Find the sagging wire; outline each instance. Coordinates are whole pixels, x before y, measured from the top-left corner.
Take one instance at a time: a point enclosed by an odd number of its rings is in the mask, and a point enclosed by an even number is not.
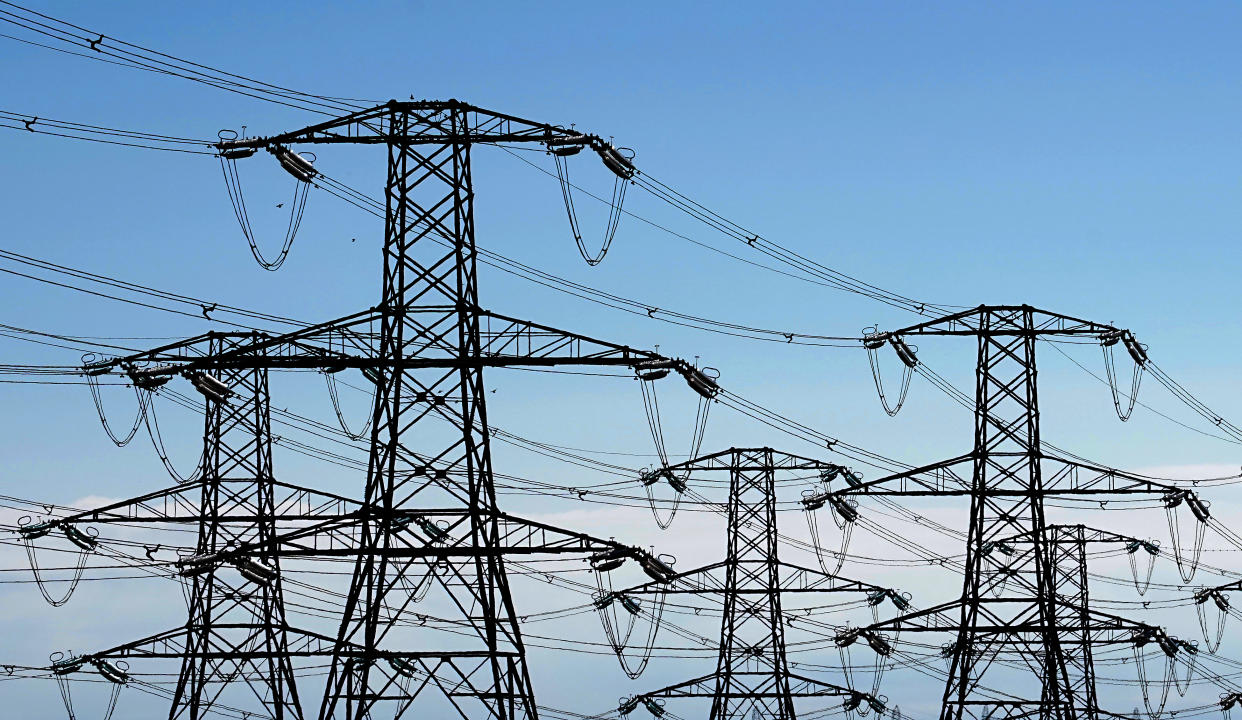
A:
[[[297,154],[285,146],[273,145],[267,150],[275,156],[282,167],[294,177],[296,181],[290,207],[290,215],[285,237],[278,255],[272,260],[268,260],[258,246],[247,211],[239,174],[236,167],[236,160],[255,155],[256,149],[252,147],[242,147],[223,149],[219,154],[220,161],[228,195],[236,217],[255,259],[265,270],[274,271],[280,268],[288,257],[291,247],[299,229],[312,180],[316,174],[313,164],[316,158],[313,153]],[[230,130],[221,130],[218,135],[223,144],[237,139],[237,132]]]
[[[350,440],[362,441],[370,429],[373,417],[369,414],[366,422],[361,429],[356,432],[350,430],[341,410],[335,374],[328,369],[323,372],[329,395],[341,430]],[[373,389],[370,393],[371,400],[368,406],[373,408],[375,394]]]
[[[1126,544],[1126,550],[1136,591],[1140,597],[1145,595],[1150,585],[1156,559],[1159,553],[1159,547],[1157,542],[1134,540]],[[1146,571],[1141,581],[1136,557],[1139,549],[1145,550],[1147,556]]]
[[[1184,679],[1178,676],[1175,662],[1171,673],[1174,687],[1180,697],[1185,697],[1193,680],[1198,652],[1198,643],[1174,638],[1173,642],[1177,644],[1178,651],[1184,654],[1186,670]]]
[[[134,384],[134,389],[138,404],[138,411],[132,427],[121,437],[113,430],[109,423],[104,409],[99,387],[99,377],[110,371],[110,366],[101,365],[101,361],[107,361],[94,353],[87,353],[83,357],[84,376],[105,433],[117,447],[124,447],[133,439],[144,422],[147,410],[146,401],[140,388]]]
[[[1154,718],[1162,713],[1167,703],[1169,691],[1174,675],[1174,662],[1173,655],[1176,651],[1176,646],[1172,645],[1172,639],[1162,635],[1157,637],[1152,627],[1143,631],[1137,632],[1133,640],[1133,654],[1139,685],[1141,689],[1143,702],[1149,716]],[[1163,652],[1165,663],[1164,679],[1160,683],[1160,700],[1153,710],[1153,707],[1146,664],[1146,652],[1142,649],[1151,641],[1157,642]]]
[[[1228,596],[1218,589],[1210,589],[1204,588],[1194,593],[1194,600],[1198,619],[1208,653],[1215,654],[1223,640],[1223,634],[1230,607]],[[1209,630],[1205,608],[1209,599],[1217,608],[1217,620],[1214,636]]]
[[[651,604],[653,609],[646,611],[650,619],[648,630],[640,651],[637,665],[633,666],[625,653],[639,617],[644,612],[638,600],[614,589],[609,571],[618,568],[625,558],[621,556],[613,557],[607,552],[592,558],[598,592],[592,596],[592,602],[599,615],[607,641],[615,653],[619,663],[626,675],[631,679],[636,679],[643,673],[651,658],[662,621],[667,594],[662,585]],[[617,609],[618,604],[629,617],[623,621]]]
[[[1166,494],[1163,498],[1172,545],[1175,563],[1184,582],[1190,582],[1196,571],[1202,554],[1205,532],[1210,516],[1207,504],[1191,491],[1175,491]],[[1189,556],[1185,558],[1181,520],[1182,514],[1178,513],[1177,508],[1184,503],[1188,506],[1196,522]]]
[[[820,471],[820,487],[803,490],[801,501],[807,521],[813,551],[822,570],[833,577],[840,571],[846,558],[854,527],[858,518],[857,501],[851,498],[843,500],[831,495],[830,482],[838,476],[843,476],[852,487],[861,484],[863,474],[838,466],[833,466]],[[840,550],[833,554],[836,559],[836,565],[830,569],[825,559],[817,512],[827,504],[832,518],[841,533],[841,543]]]
[[[183,476],[172,463],[167,452],[160,429],[157,415],[154,390],[146,390],[147,396],[145,403],[147,409],[144,415],[144,422],[158,457],[168,473],[179,484],[184,484],[196,481],[201,477],[206,457],[204,448],[193,472],[187,476]]]
[[[619,149],[582,135],[569,137],[555,138],[548,142],[548,152],[554,159],[556,174],[561,191],[572,233],[581,256],[590,267],[601,263],[608,252],[623,213],[623,206],[630,179],[634,175],[633,151],[626,148]],[[609,207],[609,216],[601,246],[598,252],[592,255],[585,246],[576,212],[573,196],[573,185],[569,178],[568,158],[578,153],[589,144],[596,148],[607,166],[616,175]],[[622,154],[622,150],[628,150],[629,156]]]
[[[1145,364],[1150,374],[1185,405],[1210,422],[1216,427],[1236,441],[1242,441],[1242,429],[1214,411],[1174,380],[1152,361],[1148,360]]]
[[[623,312],[680,326],[694,328],[723,335],[775,342],[821,347],[857,347],[857,337],[827,336],[754,327],[700,317],[664,308],[648,303],[607,292],[557,276],[480,247],[479,262],[546,288]],[[379,219],[384,219],[384,205],[352,188],[320,173],[316,187]],[[441,232],[436,235],[434,241],[447,247],[451,239]],[[527,162],[517,154],[502,146],[497,146],[506,152]],[[553,177],[552,173],[531,165]]]
[[[406,575],[402,573],[401,580],[412,602],[420,603],[426,598],[435,582],[442,582],[440,574],[436,571],[447,573],[451,570],[447,560],[427,562],[427,571],[415,583],[411,583]]]
[[[658,527],[663,530],[670,527],[680,507],[685,492],[688,487],[686,480],[663,468],[645,469],[640,475],[639,480],[645,492],[648,504]],[[663,477],[675,492],[667,518],[661,518],[658,507],[659,503],[652,489]]]
[[[1137,397],[1147,360],[1145,350],[1128,331],[1119,330],[1103,334],[1100,341],[1103,354],[1107,380],[1118,417],[1123,423],[1129,419],[1137,402]],[[1118,387],[1114,353],[1114,349],[1119,340],[1123,343],[1134,361],[1127,407],[1123,410],[1122,403]]]
[[[45,600],[53,607],[60,607],[67,603],[74,593],[82,578],[88,555],[98,547],[98,532],[94,527],[83,531],[72,524],[61,525],[56,519],[46,520],[36,523],[31,516],[25,515],[18,519],[18,532],[25,548],[29,563],[37,586]],[[67,582],[68,586],[62,597],[56,598],[50,593],[38,562],[34,541],[45,536],[58,527],[62,530],[68,539],[79,548],[71,577]]]
[[[999,598],[1003,593],[1010,579],[1015,573],[1012,564],[993,557],[993,552],[998,552],[1003,557],[1013,557],[1017,551],[1010,543],[1001,540],[984,542],[981,547],[981,554],[992,566],[992,574],[987,588],[994,598]]]
[[[847,292],[858,294],[892,306],[925,315],[928,310],[949,312],[952,306],[917,301],[872,285],[810,259],[771,241],[754,232],[728,220],[645,173],[636,173],[636,182],[639,187],[719,232],[756,250],[799,272],[809,275],[825,284]]]
[[[115,710],[121,689],[129,682],[128,664],[124,661],[111,662],[102,658],[89,658],[82,656],[71,656],[59,651],[51,654],[51,672],[57,683],[60,694],[66,708],[69,720],[77,720],[69,683],[69,676],[88,664],[94,665],[100,675],[111,683],[110,694],[102,720],[110,720]]]
[[[834,642],[838,649],[845,680],[846,688],[855,688],[853,665],[851,659],[851,648],[859,638],[864,639],[876,655],[874,666],[870,693],[864,698],[866,702],[846,704],[846,717],[852,712],[864,717],[874,710],[877,716],[881,714],[888,698],[879,694],[880,685],[892,652],[892,644],[877,632],[869,630],[853,629],[846,628],[835,635]],[[897,633],[893,639],[893,643],[899,642]]]
[[[880,332],[873,326],[863,330],[863,345],[866,350],[874,381],[882,406],[889,416],[895,416],[903,406],[907,396],[913,374],[919,364],[916,354],[918,348],[907,345],[899,336]],[[903,365],[902,377],[896,403],[891,407],[885,392],[878,357],[878,351],[886,342],[892,345]]]
[[[654,383],[669,374],[669,367],[636,367],[645,413],[661,467],[656,470],[643,474],[640,480],[644,487],[651,510],[658,526],[662,529],[667,529],[674,519],[689,478],[690,470],[686,469],[679,475],[665,469],[670,465],[661,421],[658,397]],[[689,458],[698,456],[704,437],[713,395],[706,392],[700,392],[691,436]],[[661,477],[665,477],[676,494],[671,511],[666,519],[660,517],[656,500],[652,492],[652,485]],[[702,372],[709,381],[715,381],[707,372],[712,368],[705,368]]]

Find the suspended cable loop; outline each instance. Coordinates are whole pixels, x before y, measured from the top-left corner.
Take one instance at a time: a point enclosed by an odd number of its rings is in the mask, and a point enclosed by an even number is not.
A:
[[[643,611],[640,601],[614,589],[610,571],[619,565],[613,563],[617,558],[609,553],[602,553],[606,557],[598,561],[595,574],[597,592],[592,595],[592,605],[598,613],[608,643],[615,654],[622,669],[629,678],[634,679],[642,674],[650,661],[663,618],[667,593],[663,582],[656,592],[650,611]],[[636,664],[626,653],[639,617],[644,614],[650,617],[647,632],[637,652],[638,658]],[[672,575],[671,566],[657,559]]]
[[[1107,380],[1117,415],[1122,422],[1129,419],[1137,402],[1137,398],[1147,359],[1145,351],[1128,331],[1116,330],[1105,333],[1100,336],[1100,342],[1103,353]],[[1119,341],[1123,343],[1134,362],[1131,377],[1129,392],[1124,394],[1128,401],[1123,409],[1122,394],[1118,386],[1118,375],[1115,364],[1114,350]]]
[[[852,487],[861,482],[862,476],[843,467],[832,466],[821,471],[820,487],[803,491],[801,501],[806,519],[812,547],[818,563],[824,572],[834,576],[839,572],[845,561],[857,516],[857,501],[850,499],[844,500],[832,494],[829,484],[838,474],[847,478]],[[825,506],[829,506],[833,521],[842,532],[839,552],[831,553],[836,561],[831,568],[824,556],[830,552],[824,549],[821,534],[817,511]]]
[[[1133,540],[1126,544],[1126,550],[1133,580],[1137,593],[1141,596],[1145,595],[1150,585],[1156,559],[1159,553],[1159,547],[1157,543],[1151,541]],[[1137,554],[1140,549],[1144,550],[1147,558],[1145,571],[1140,579],[1140,572],[1138,568]]]
[[[553,157],[557,177],[570,225],[571,232],[581,256],[588,265],[595,266],[601,263],[608,252],[616,233],[623,211],[625,197],[633,171],[632,158],[626,158],[610,146],[585,135],[548,139],[547,150]],[[570,179],[568,158],[579,153],[588,143],[596,148],[605,164],[615,175],[611,198],[608,202],[609,214],[600,249],[594,254],[589,252],[584,242],[573,196],[574,185]]]
[[[1168,492],[1163,498],[1172,545],[1175,563],[1184,582],[1190,582],[1194,575],[1199,564],[1204,542],[1205,530],[1210,518],[1209,505],[1190,490]],[[1184,501],[1196,521],[1188,556],[1185,552],[1181,516],[1177,509]]]
[[[327,368],[322,371],[336,418],[342,432],[352,440],[357,441],[363,440],[370,430],[373,416],[369,415],[363,426],[357,431],[351,430],[345,419],[341,409],[335,373],[344,368]],[[368,407],[373,407],[375,395],[374,387],[369,393]]]
[[[1175,689],[1180,697],[1185,697],[1193,680],[1198,654],[1198,646],[1196,642],[1173,638],[1174,642],[1177,646],[1177,650],[1186,669],[1184,678],[1178,675],[1175,664],[1172,674]]]
[[[1154,717],[1162,713],[1167,703],[1169,688],[1173,684],[1174,660],[1178,647],[1169,636],[1155,627],[1146,626],[1133,632],[1132,643],[1135,666],[1145,708],[1149,716]],[[1148,677],[1144,647],[1153,641],[1157,643],[1163,654],[1165,671],[1163,679],[1158,682],[1160,693],[1158,702],[1153,705],[1150,689],[1151,682]]]
[[[252,254],[261,267],[272,272],[279,269],[287,258],[301,223],[311,183],[317,173],[313,165],[315,158],[314,153],[298,154],[284,146],[274,145],[268,147],[268,151],[276,157],[280,165],[296,179],[290,207],[290,215],[284,240],[279,252],[274,259],[268,260],[259,248],[248,213],[236,161],[254,155],[257,150],[253,147],[229,148],[229,142],[236,139],[236,132],[230,131],[221,131],[222,147],[219,156],[226,187],[235,216],[250,247]],[[232,138],[224,137],[231,132]]]
[[[206,459],[205,448],[200,454],[200,458],[196,462],[194,471],[187,476],[178,471],[171,461],[160,429],[153,390],[147,390],[147,396],[145,402],[147,410],[144,417],[146,427],[156,453],[162,464],[173,479],[179,484],[183,484],[195,481],[201,476]],[[166,383],[169,378],[165,378],[160,384]]]
[[[124,447],[132,440],[144,422],[147,408],[141,390],[134,384],[134,389],[138,407],[134,421],[129,430],[122,434],[117,433],[110,425],[104,408],[99,385],[99,378],[109,373],[113,367],[112,359],[99,356],[94,353],[88,353],[83,356],[83,374],[102,426],[111,441],[118,447]]]
[[[71,693],[69,676],[75,673],[89,662],[110,685],[109,696],[101,720],[110,720],[115,710],[121,689],[130,682],[129,665],[124,661],[112,661],[102,658],[83,656],[72,656],[62,652],[53,652],[49,658],[51,662],[50,670],[57,683],[60,694],[70,720],[78,720]]]
[[[642,362],[634,367],[638,379],[645,413],[661,467],[644,473],[639,477],[657,525],[662,529],[667,529],[675,517],[688,483],[690,472],[688,468],[677,474],[667,469],[671,463],[667,452],[655,382],[667,376],[671,370],[677,370],[699,396],[694,423],[692,428],[689,457],[697,457],[703,441],[712,400],[719,389],[716,383],[719,373],[712,368],[697,369],[681,361],[660,359]],[[661,518],[653,487],[660,478],[665,478],[675,493],[668,516]]]
[[[863,330],[863,345],[866,350],[875,385],[883,408],[890,417],[896,415],[904,404],[910,385],[913,373],[919,364],[916,355],[917,348],[912,348],[899,336],[884,332],[879,332],[874,326]],[[902,364],[902,373],[896,403],[890,406],[884,386],[878,353],[885,343],[891,344]]]
[[[55,519],[36,522],[28,515],[18,519],[18,532],[25,548],[29,564],[37,586],[45,600],[53,607],[60,607],[67,603],[72,596],[80,582],[83,575],[88,555],[96,550],[98,545],[98,531],[94,528],[88,528],[84,531],[72,524],[67,524]],[[53,529],[60,529],[69,541],[78,548],[70,577],[66,582],[67,586],[63,594],[58,597],[53,596],[48,587],[51,580],[44,577],[38,558],[34,541],[46,537]]]
[[[1205,641],[1205,645],[1209,653],[1215,654],[1222,642],[1225,625],[1230,609],[1230,602],[1227,595],[1218,589],[1210,589],[1204,588],[1195,592],[1193,598],[1200,627]],[[1217,619],[1214,632],[1210,632],[1205,609],[1209,599],[1217,609]]]

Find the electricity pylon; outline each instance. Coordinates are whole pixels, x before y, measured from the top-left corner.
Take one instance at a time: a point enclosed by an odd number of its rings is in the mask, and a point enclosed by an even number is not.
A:
[[[315,168],[288,147],[293,144],[377,144],[387,147],[386,207],[382,293],[377,308],[204,358],[157,350],[144,357],[162,374],[161,364],[178,363],[173,372],[190,373],[255,364],[254,349],[267,350],[264,367],[360,368],[376,386],[368,471],[361,509],[351,519],[320,522],[272,539],[282,555],[336,553],[357,558],[333,652],[319,717],[363,720],[384,703],[400,718],[419,700],[422,713],[446,717],[524,718],[537,716],[504,559],[505,554],[618,551],[640,560],[653,578],[672,573],[656,559],[632,548],[516,518],[498,510],[493,482],[483,378],[484,367],[578,365],[635,367],[650,376],[676,370],[700,395],[714,396],[716,383],[688,363],[485,311],[479,306],[470,153],[476,143],[539,143],[567,155],[591,146],[612,171],[626,180],[635,172],[629,160],[600,138],[473,107],[459,102],[392,102],[282,135],[221,142],[217,147],[228,163],[267,148],[300,182],[314,181]],[[457,649],[392,633],[395,622],[417,598],[410,588],[431,581],[459,617],[464,632],[452,640]],[[233,561],[254,546],[247,544],[216,554],[216,561]],[[378,348],[361,328],[379,321]],[[343,546],[323,547],[321,538],[351,537]]]
[[[1045,545],[1050,557],[1052,604],[1056,626],[1061,628],[1061,645],[1072,695],[1082,698],[1087,717],[1097,717],[1098,703],[1092,647],[1100,640],[1091,630],[1093,620],[1089,611],[1090,597],[1088,577],[1087,547],[1094,544],[1124,545],[1131,554],[1144,549],[1154,558],[1159,551],[1152,543],[1129,536],[1079,525],[1047,525]],[[1016,551],[1016,547],[1033,541],[1033,533],[1025,533],[996,542],[997,551],[1003,554]]]
[[[871,335],[866,342],[872,350],[888,341],[908,367],[917,367],[919,361],[906,339],[919,336],[969,336],[977,340],[974,449],[966,455],[827,493],[826,499],[840,509],[848,496],[967,496],[971,501],[962,594],[958,600],[873,625],[870,629],[909,632],[955,632],[956,640],[945,650],[952,662],[943,695],[942,720],[1031,717],[1060,720],[1097,717],[1099,711],[1085,684],[1071,677],[1078,659],[1067,647],[1087,637],[1106,643],[1131,642],[1135,633],[1151,633],[1149,626],[1082,607],[1072,619],[1057,609],[1050,535],[1044,505],[1046,498],[1148,493],[1189,498],[1192,510],[1205,508],[1191,492],[1130,474],[1064,457],[1041,444],[1036,369],[1036,346],[1039,339],[1057,337],[1094,338],[1107,345],[1123,340],[1137,363],[1146,361],[1144,353],[1126,330],[1024,306],[982,306],[895,331]],[[1019,553],[999,553],[997,541],[1018,534],[1031,538]],[[997,670],[985,689],[983,678],[991,669],[1017,666],[1017,670],[1003,674]],[[1004,692],[1003,700],[987,689]],[[969,465],[968,476],[956,470]]]
[[[51,524],[69,532],[99,524],[197,526],[197,538],[193,553],[176,561],[177,574],[188,585],[186,625],[82,657],[62,660],[62,671],[87,662],[162,658],[180,660],[181,666],[168,717],[200,720],[224,697],[230,706],[245,706],[245,698],[224,695],[232,687],[247,686],[271,718],[300,720],[303,714],[290,658],[332,646],[332,639],[290,626],[286,617],[279,555],[272,541],[283,524],[351,517],[358,504],[346,498],[277,482],[273,473],[268,375],[259,350],[250,366],[221,368],[211,375],[198,371],[188,375],[205,400],[203,454],[195,480],[61,518]],[[249,347],[256,334],[213,334],[181,346],[209,357]],[[151,375],[130,364],[131,381],[145,392],[166,384],[167,375]],[[245,545],[250,551],[223,564],[216,559],[223,550]]]
[[[243,580],[270,582],[279,578],[279,557],[358,557],[373,551],[363,543],[362,531],[375,513],[349,499],[271,480],[270,431],[266,377],[269,369],[324,368],[333,373],[352,366],[373,379],[382,363],[366,350],[369,339],[351,329],[371,323],[369,312],[285,335],[248,333],[238,338],[211,333],[126,357],[101,361],[84,369],[96,375],[121,367],[139,388],[155,389],[177,375],[186,376],[207,399],[206,459],[217,459],[228,467],[267,468],[267,475],[255,475],[252,507],[243,507],[241,500],[252,497],[205,464],[199,480],[62,519],[65,527],[89,523],[192,522],[200,525],[199,552],[178,562],[183,576],[195,578],[190,622],[185,630],[174,630],[82,657],[93,662],[139,657],[186,658],[171,715],[208,710],[227,684],[243,678],[271,706],[274,715],[298,717],[301,711],[297,697],[282,697],[275,689],[292,686],[287,658],[365,657],[365,649],[309,630],[288,628],[296,645],[283,651],[257,646],[267,611],[255,609],[256,623],[236,623],[239,593],[216,570],[236,567]],[[481,337],[489,363],[522,357],[529,363],[577,361],[609,365],[654,364],[695,377],[685,363],[611,345],[600,356],[583,354],[596,349],[586,337],[554,335],[539,327],[487,313],[487,321],[500,323]],[[379,518],[398,539],[386,552],[406,563],[422,562],[428,569],[406,598],[420,594],[429,580],[444,582],[446,560],[470,555],[460,510],[404,509]],[[636,558],[654,578],[662,572],[657,560],[636,548],[497,512],[493,514],[499,552],[514,554],[608,554],[617,559]],[[248,664],[285,657],[281,674],[247,672]],[[419,675],[419,668],[398,656],[388,656],[392,668],[404,676]],[[412,624],[400,608],[388,607],[381,618],[385,624]],[[186,513],[186,496],[201,488],[203,504],[197,513]],[[272,486],[282,493],[275,516],[261,508],[272,507]],[[270,615],[278,623],[284,612],[275,606]],[[240,639],[230,644],[221,638],[230,632]],[[234,426],[249,420],[245,434]]]
[[[781,597],[788,593],[861,593],[880,600],[888,596],[904,607],[906,600],[892,590],[787,563],[779,558],[776,510],[776,473],[781,472],[834,473],[842,469],[834,464],[762,448],[733,448],[663,468],[660,473],[674,478],[712,472],[729,472],[726,554],[724,561],[678,573],[659,585],[651,583],[620,591],[623,596],[650,594],[722,594],[723,612],[716,672],[638,695],[622,703],[621,710],[627,713],[641,703],[650,707],[654,698],[711,698],[711,720],[742,720],[754,717],[789,720],[796,717],[794,698],[841,697],[848,708],[866,703],[882,711],[880,700],[869,693],[829,683],[790,671],[786,653]]]

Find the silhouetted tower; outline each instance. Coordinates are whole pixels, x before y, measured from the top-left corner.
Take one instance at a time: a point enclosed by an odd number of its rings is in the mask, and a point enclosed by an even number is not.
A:
[[[189,482],[62,518],[58,524],[67,527],[103,524],[197,525],[197,538],[193,553],[175,563],[187,587],[188,616],[184,626],[85,656],[90,660],[157,658],[178,660],[181,666],[168,717],[198,719],[208,716],[217,702],[245,708],[245,699],[229,690],[248,686],[252,698],[273,718],[297,720],[303,717],[291,661],[290,633],[299,635],[298,655],[308,648],[307,638],[291,628],[286,618],[279,559],[272,541],[278,531],[278,521],[341,518],[357,506],[343,499],[285,485],[278,492],[273,472],[269,385],[264,352],[252,350],[257,334],[211,334],[179,344],[179,349],[201,357],[243,351],[250,360],[245,364],[184,373],[205,400],[203,455],[196,477]],[[163,386],[171,377],[167,365],[153,372],[140,365],[125,363],[132,383],[148,392]],[[221,553],[247,545],[247,555],[221,560]],[[322,638],[309,640],[323,649]]]
[[[711,720],[748,720],[753,717],[790,720],[796,717],[793,698],[842,697],[850,707],[879,702],[868,694],[791,672],[787,661],[781,599],[784,593],[865,593],[874,597],[897,596],[890,590],[790,564],[779,559],[776,508],[776,472],[836,473],[842,469],[834,464],[778,452],[770,448],[735,448],[663,468],[660,473],[687,483],[695,474],[726,471],[730,477],[727,513],[727,553],[725,561],[675,574],[663,588],[648,584],[620,592],[624,595],[651,593],[680,594],[722,594],[723,610],[716,672],[637,696],[629,701],[633,705],[656,698],[711,697]]]
[[[781,603],[775,498],[775,465],[772,449],[732,450],[728,455],[730,466],[730,488],[728,504],[726,578],[716,690],[711,713],[712,718],[743,718],[752,710],[767,718],[791,718],[795,716],[791,695]]]
[[[295,144],[374,144],[387,149],[382,294],[370,318],[380,321],[379,348],[367,364],[376,387],[368,472],[353,575],[319,717],[363,720],[382,702],[399,718],[420,699],[419,711],[440,717],[527,718],[536,715],[521,635],[505,568],[505,538],[493,483],[484,384],[485,366],[634,365],[655,359],[664,373],[676,369],[702,394],[714,396],[716,384],[685,363],[486,312],[479,305],[470,149],[477,143],[534,143],[568,156],[590,146],[613,172],[626,181],[635,172],[628,159],[598,137],[449,101],[391,102],[279,136],[225,141],[217,146],[227,161],[266,148],[298,179],[312,182],[317,171],[287,146]],[[462,636],[452,640],[463,649],[435,649],[393,636],[391,618],[406,611],[413,599],[407,589],[426,580],[434,565],[433,588],[463,617]],[[411,513],[439,528],[410,534]]]
[[[1026,306],[982,306],[903,329],[869,336],[866,344],[873,350],[888,341],[908,368],[920,364],[907,339],[918,336],[968,336],[977,339],[974,448],[966,455],[832,492],[832,500],[839,503],[847,496],[970,496],[969,524],[962,594],[958,601],[877,624],[870,628],[920,632],[957,631],[956,640],[946,648],[951,664],[943,698],[941,720],[1034,717],[1051,720],[1095,717],[1097,712],[1089,653],[1081,650],[1098,636],[1151,631],[1144,625],[1093,611],[1088,606],[1058,607],[1057,583],[1069,579],[1058,575],[1054,561],[1058,557],[1045,515],[1046,497],[1186,493],[1176,488],[1051,453],[1041,444],[1035,346],[1041,338],[1062,337],[1094,338],[1107,345],[1123,340],[1139,363],[1146,359],[1127,331]],[[1016,535],[1028,538],[1020,551],[1004,553],[997,542]],[[1001,655],[1019,669],[1012,671],[994,662]],[[1006,694],[1004,701],[981,691],[986,687]],[[956,622],[944,622],[943,617],[956,612]],[[941,615],[941,622],[926,623],[932,615]],[[969,464],[969,477],[957,472]]]
[[[231,567],[207,563],[184,562],[182,573],[191,575],[186,649],[170,716],[200,720],[216,697],[240,672],[266,693],[261,699],[275,718],[302,718],[302,712],[290,659],[279,562],[271,541],[275,534],[275,499],[271,449],[270,400],[267,369],[255,367],[222,369],[216,374],[193,374],[192,381],[201,388],[206,400],[201,512],[196,558],[208,558],[229,547],[253,543],[262,549]],[[212,341],[210,354],[220,354],[236,344],[224,338]],[[251,523],[226,523],[222,518],[251,515]],[[243,657],[239,650],[262,648],[258,656]]]
[[[1159,550],[1154,544],[1137,538],[1079,525],[1048,525],[1045,545],[1050,556],[1051,584],[1056,626],[1061,629],[1061,643],[1072,693],[1084,699],[1084,716],[1092,719],[1099,716],[1092,648],[1100,638],[1091,630],[1094,620],[1089,610],[1090,600],[1088,573],[1088,546],[1101,544],[1124,545],[1132,554],[1144,549],[1153,559]],[[1001,553],[1015,552],[1032,541],[1029,533],[997,541],[996,548]]]

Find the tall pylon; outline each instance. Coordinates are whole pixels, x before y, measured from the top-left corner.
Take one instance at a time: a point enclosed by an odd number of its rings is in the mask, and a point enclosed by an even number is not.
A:
[[[344,364],[337,357],[299,355],[295,361],[321,367],[361,367],[376,386],[363,510],[352,525],[358,541],[347,550],[357,559],[318,716],[363,720],[382,704],[400,718],[418,702],[421,713],[443,717],[529,718],[537,715],[504,559],[506,552],[575,552],[614,548],[617,544],[520,521],[498,510],[493,482],[483,373],[485,367],[578,365],[647,366],[652,373],[678,371],[700,395],[714,396],[715,381],[685,362],[490,313],[479,306],[470,149],[479,143],[536,143],[568,156],[590,146],[619,178],[627,180],[635,173],[631,161],[597,136],[481,109],[453,100],[388,103],[288,133],[220,142],[217,147],[226,164],[266,148],[300,182],[313,182],[318,172],[289,146],[301,144],[379,144],[388,151],[381,301],[370,311],[289,334],[270,342],[303,348],[306,341],[334,337],[364,351]],[[408,591],[426,581],[461,619],[463,634],[421,641],[393,631],[394,622],[419,597]],[[380,324],[378,349],[355,329],[373,320]],[[523,541],[509,545],[516,532]]]
[[[332,644],[332,639],[292,628],[286,616],[279,556],[273,543],[283,521],[339,519],[352,515],[359,505],[345,498],[276,482],[273,471],[270,393],[263,352],[250,349],[257,337],[251,333],[213,333],[183,345],[208,358],[243,349],[255,362],[186,374],[205,401],[202,463],[188,482],[61,518],[55,523],[65,529],[108,524],[197,526],[197,538],[192,552],[176,560],[177,573],[186,586],[187,620],[183,626],[77,658],[76,663],[158,658],[180,660],[180,668],[168,718],[197,720],[209,716],[217,703],[233,708],[257,707],[277,720],[301,720],[303,714],[291,658],[317,649],[322,655]],[[150,375],[137,365],[129,365],[130,378],[141,392],[152,392],[169,381],[166,375]],[[244,545],[249,553],[221,563],[219,554]]]
[[[621,710],[627,713],[642,703],[652,709],[655,698],[711,698],[711,720],[747,720],[753,717],[776,720],[796,719],[795,698],[842,698],[845,707],[855,708],[864,703],[882,710],[882,701],[869,692],[825,682],[790,670],[785,643],[785,619],[780,602],[786,593],[860,593],[874,598],[901,597],[892,590],[788,563],[779,558],[776,506],[776,477],[778,472],[835,473],[842,469],[834,464],[762,448],[734,448],[662,468],[659,472],[684,484],[700,473],[728,472],[729,479],[725,560],[677,574],[659,586],[650,583],[621,591],[620,595],[665,594],[719,594],[724,598],[716,672],[641,694],[622,702]]]
[[[968,336],[977,342],[974,448],[966,455],[829,492],[827,499],[837,508],[850,496],[965,496],[971,498],[961,599],[870,626],[872,631],[955,632],[957,638],[944,649],[951,664],[943,695],[941,720],[1028,718],[1071,720],[1096,717],[1099,712],[1090,681],[1090,656],[1080,653],[1083,642],[1124,642],[1137,633],[1153,633],[1149,626],[1080,606],[1071,617],[1064,605],[1058,607],[1052,538],[1044,512],[1047,498],[1138,494],[1194,496],[1188,491],[1065,456],[1041,443],[1035,346],[1043,337],[1093,338],[1108,346],[1124,339],[1127,348],[1138,347],[1126,330],[1025,306],[984,306],[866,338],[869,351],[890,343],[908,368],[920,365],[909,339],[921,336]],[[1020,551],[1004,552],[998,542],[1013,535],[1029,538]],[[1140,350],[1131,350],[1137,363],[1145,360]],[[1004,692],[1004,700],[984,689]]]
[[[232,678],[244,676],[264,689],[263,702],[277,720],[301,720],[302,710],[290,658],[279,557],[272,551],[276,515],[268,373],[263,367],[223,369],[218,375],[194,375],[196,385],[203,387],[206,404],[201,512],[196,558],[208,558],[225,549],[248,543],[264,548],[231,569],[211,563],[196,564],[191,557],[183,566],[183,574],[190,574],[189,612],[185,652],[169,718],[201,719]],[[213,341],[210,354],[220,354],[236,345],[234,340],[223,338]],[[223,523],[221,517],[251,514],[254,521],[241,524]],[[249,649],[251,657],[239,657]]]
[[[1144,550],[1153,561],[1159,550],[1153,543],[1130,536],[1077,524],[1073,525],[1047,525],[1045,546],[1048,551],[1055,622],[1061,630],[1061,645],[1065,660],[1071,693],[1083,699],[1084,717],[1094,719],[1100,716],[1093,655],[1095,640],[1091,631],[1093,620],[1090,611],[1090,591],[1088,575],[1088,547],[1092,545],[1122,545],[1132,554]],[[997,548],[1003,553],[1032,542],[1032,533],[1026,533],[997,541]],[[1140,583],[1136,573],[1136,586]]]

